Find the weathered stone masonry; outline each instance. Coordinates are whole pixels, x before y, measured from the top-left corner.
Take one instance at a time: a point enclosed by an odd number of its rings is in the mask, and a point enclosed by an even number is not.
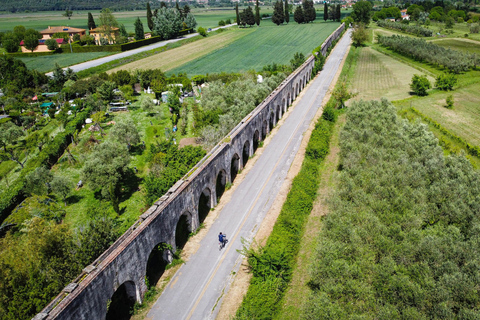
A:
[[[128,295],[140,303],[147,288],[145,282],[147,263],[151,252],[160,243],[170,244],[175,251],[176,245],[176,230],[179,219],[186,218],[189,231],[195,230],[200,225],[199,204],[202,193],[208,207],[214,207],[217,203],[217,192],[223,192],[222,187],[231,180],[238,170],[244,167],[245,163],[254,152],[258,142],[263,139],[276,124],[310,79],[314,65],[314,57],[312,56],[286,79],[258,106],[248,115],[188,173],[150,208],[106,251],[89,266],[50,303],[34,320],[53,319],[83,319],[87,320],[98,319],[105,319],[107,311],[107,303],[119,287],[124,283]],[[324,54],[333,41],[338,38],[344,28],[343,23],[322,45],[322,54]]]

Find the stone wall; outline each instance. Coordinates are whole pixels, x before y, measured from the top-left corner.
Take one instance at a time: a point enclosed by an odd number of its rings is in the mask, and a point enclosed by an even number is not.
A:
[[[147,262],[152,251],[158,244],[163,243],[170,245],[172,249],[176,250],[176,229],[180,219],[186,220],[189,232],[193,231],[200,225],[199,204],[203,193],[202,203],[208,209],[215,206],[218,194],[250,157],[259,141],[264,139],[271,129],[283,115],[310,79],[314,65],[314,57],[312,55],[294,72],[281,83],[269,96],[248,115],[190,171],[136,221],[114,244],[89,266],[70,284],[40,313],[33,319],[83,319],[87,320],[98,319],[105,319],[107,311],[107,304],[117,289],[124,283],[128,295],[140,303],[147,288],[145,281]],[[340,34],[344,28],[343,23],[326,41],[322,49],[327,48]]]

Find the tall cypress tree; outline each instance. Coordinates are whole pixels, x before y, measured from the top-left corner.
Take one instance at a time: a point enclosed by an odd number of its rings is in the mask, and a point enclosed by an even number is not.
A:
[[[337,21],[340,21],[341,19],[341,5],[339,4],[337,4],[336,11],[336,15]]]
[[[139,18],[138,16],[137,19],[134,24],[135,28],[135,40],[140,40],[145,38],[143,24]]]
[[[324,21],[327,21],[328,19],[328,5],[325,1],[324,6]]]
[[[294,12],[294,21],[298,23],[299,24],[304,23],[304,13],[302,7],[303,6],[297,6]]]
[[[274,6],[274,11],[272,17],[272,22],[278,25],[282,24],[284,21],[283,2],[280,0],[276,2]]]
[[[249,5],[248,7],[245,11],[245,23],[251,26],[255,24],[255,16],[254,16],[252,8]]]
[[[89,30],[97,28],[96,27],[96,25],[93,18],[92,14],[89,11],[88,14],[88,28]]]
[[[289,21],[289,9],[288,0],[285,0],[285,6],[284,15],[285,21],[288,25]]]
[[[241,24],[239,13],[238,7],[238,3],[237,2],[235,7],[236,13],[236,17],[237,25],[240,26]]]
[[[256,0],[255,13],[255,22],[257,25],[258,27],[260,24],[260,13],[259,2],[260,1]]]
[[[148,28],[152,31],[153,31],[154,25],[153,20],[152,16],[153,17],[149,2],[147,2],[147,9],[146,7],[147,13],[147,22]]]

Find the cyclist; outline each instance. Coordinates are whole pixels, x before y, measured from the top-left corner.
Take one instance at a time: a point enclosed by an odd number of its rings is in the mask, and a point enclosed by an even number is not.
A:
[[[225,244],[225,240],[226,236],[221,233],[223,232],[220,232],[218,236],[219,241],[221,245],[224,245]]]

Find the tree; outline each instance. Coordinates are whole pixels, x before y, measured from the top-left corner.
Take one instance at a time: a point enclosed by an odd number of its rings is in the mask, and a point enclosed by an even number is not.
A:
[[[249,25],[249,26],[253,26],[255,23],[255,16],[254,16],[252,8],[249,6],[244,10],[244,14],[243,16],[245,20],[245,23]]]
[[[134,92],[132,85],[128,84],[126,84],[120,87],[120,91],[121,91],[125,100],[132,100]]]
[[[97,88],[97,93],[99,94],[100,98],[106,102],[109,102],[113,100],[114,96],[113,90],[117,87],[116,86],[115,82],[107,81],[105,81],[101,86]]]
[[[288,0],[285,0],[284,15],[285,21],[288,25],[289,21],[289,17],[290,15],[289,11],[289,7]],[[258,0],[257,1],[258,3]]]
[[[337,4],[336,9],[336,21],[340,21],[341,19],[341,5],[339,4]]]
[[[8,144],[12,144],[16,142],[20,137],[24,135],[24,134],[20,127],[11,122],[8,122],[1,125],[0,126],[0,142],[2,145],[4,149],[4,151],[6,151],[6,147]]]
[[[143,24],[139,18],[138,16],[134,24],[135,28],[135,40],[139,41],[137,40],[145,39]]]
[[[73,16],[73,11],[72,11],[68,9],[67,8],[63,14],[63,16],[64,16],[68,18],[70,21],[72,14]]]
[[[121,143],[126,144],[130,149],[130,146],[140,143],[140,138],[139,133],[137,127],[131,118],[127,118],[116,123],[110,131],[109,137]]]
[[[446,102],[446,108],[451,109],[453,108],[454,104],[454,100],[453,95],[449,95],[448,97],[447,95]]]
[[[304,17],[304,22],[307,23],[315,20],[316,16],[316,14],[315,9],[313,5],[313,1],[305,0],[302,1],[302,2]]]
[[[352,33],[352,40],[353,44],[356,48],[360,46],[363,46],[364,44],[368,39],[368,33],[364,25],[360,23],[360,24],[355,25],[355,26]]]
[[[458,80],[456,76],[454,74],[450,73],[444,73],[439,75],[436,79],[435,83],[435,87],[436,87],[442,90],[447,91],[453,90],[453,88],[456,84]]]
[[[149,2],[147,2],[146,12],[147,20],[147,25],[150,30],[153,31],[154,26],[153,17]]]
[[[83,179],[92,190],[101,189],[102,195],[110,200],[116,212],[119,213],[118,201],[118,197],[120,181],[123,179],[128,170],[128,166],[130,159],[127,149],[123,146],[111,140],[108,140],[103,143],[94,146],[93,150],[88,159],[85,163],[82,169],[82,175]]]
[[[367,26],[370,22],[370,18],[372,7],[372,3],[368,1],[360,1],[356,3],[355,3],[352,8],[353,9],[351,15],[354,21],[357,22],[361,22],[365,24]]]
[[[113,29],[114,27],[118,27],[118,23],[112,12],[107,8],[105,8],[101,10],[100,15],[100,21],[102,30],[104,34],[106,34],[109,43],[113,42]]]
[[[179,32],[183,27],[183,20],[181,16],[179,11],[173,8],[160,8],[157,14],[157,16],[154,22],[155,26],[154,27],[155,33],[163,38],[164,40],[171,39],[177,36]]]
[[[235,6],[236,16],[236,21],[238,26],[240,26],[240,19],[238,5],[238,1]]]
[[[125,27],[124,24],[120,24],[119,28],[119,32],[120,36],[125,37],[127,40],[128,38],[128,32],[127,32]]]
[[[305,57],[303,53],[296,52],[294,55],[294,57],[290,60],[290,64],[291,64],[293,70],[297,69],[300,66],[305,62]]]
[[[344,102],[348,100],[356,95],[348,91],[347,85],[345,81],[342,81],[337,87],[332,94],[335,99],[339,103],[340,107],[341,108],[345,107]]]
[[[424,96],[428,95],[428,94],[427,90],[431,88],[431,84],[426,75],[424,75],[420,76],[415,74],[412,79],[412,84],[411,82],[410,87],[415,94],[420,96]]]
[[[20,43],[20,41],[24,39],[25,35],[26,29],[24,26],[20,25],[19,26],[15,26],[13,30],[13,33],[18,43]]]
[[[300,24],[305,22],[304,12],[303,11],[302,6],[297,6],[294,13],[294,21]]]
[[[24,44],[25,48],[26,48],[32,52],[38,47],[39,43],[38,39],[39,40],[42,37],[40,33],[37,31],[33,29],[30,29],[26,31],[24,40]]]
[[[150,97],[147,96],[142,100],[141,105],[142,110],[147,111],[145,112],[151,113],[153,110],[155,105],[153,101]]]
[[[54,177],[48,168],[42,166],[37,168],[26,176],[25,183],[25,192],[29,194],[35,194],[40,196],[48,194],[50,190],[50,183]]]
[[[19,52],[18,51],[20,46],[19,45],[20,41],[17,41],[16,37],[14,34],[14,33],[9,32],[5,34],[2,41],[2,45],[5,50],[9,53]]]
[[[258,27],[260,24],[260,19],[261,21],[260,15],[260,11],[259,4],[258,0],[256,0],[255,11],[255,22],[257,25]]]
[[[96,25],[93,17],[91,13],[89,11],[88,13],[88,29],[91,30],[96,28]]]
[[[206,32],[205,28],[201,27],[199,27],[197,31],[201,36],[206,37],[207,35],[207,30]]]
[[[274,9],[272,17],[272,22],[276,24],[277,25],[283,24],[284,20],[284,16],[283,5],[282,1],[277,1],[274,6]]]
[[[328,6],[327,2],[324,2],[324,21],[327,21],[328,19]]]
[[[67,178],[63,176],[54,176],[52,180],[51,181],[51,188],[53,192],[54,193],[62,198],[63,201],[65,206],[67,205],[66,200],[72,189],[72,182]]]
[[[178,118],[181,105],[180,100],[179,102],[180,95],[180,91],[179,87],[175,86],[170,90],[170,94],[168,96],[167,104],[172,114],[172,121],[175,126],[177,124],[179,119]]]
[[[197,25],[196,19],[192,13],[188,12],[189,13],[184,13],[185,19],[184,18],[184,23],[185,23],[188,29],[194,29]]]

